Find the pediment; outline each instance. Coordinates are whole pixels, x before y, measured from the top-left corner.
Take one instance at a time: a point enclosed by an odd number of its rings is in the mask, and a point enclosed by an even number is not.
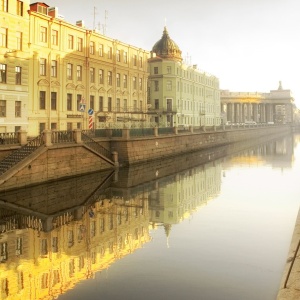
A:
[[[75,89],[76,87],[73,83],[69,83],[66,85],[66,89]]]
[[[59,88],[60,84],[58,81],[57,81],[51,81],[51,86],[58,86]]]
[[[81,84],[79,84],[76,86],[76,90],[83,90],[86,88]]]
[[[37,84],[39,86],[50,86],[50,85],[49,81],[45,79],[42,79],[38,81]]]
[[[90,87],[90,91],[97,91],[98,90],[94,85]]]
[[[113,94],[114,92],[114,90],[112,88],[108,90],[107,93],[109,94]]]
[[[99,92],[100,93],[105,93],[107,91],[102,87],[98,90]]]

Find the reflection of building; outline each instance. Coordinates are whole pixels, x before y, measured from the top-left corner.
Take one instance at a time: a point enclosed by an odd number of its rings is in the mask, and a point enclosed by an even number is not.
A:
[[[254,121],[258,123],[266,123],[271,122],[283,124],[294,122],[294,109],[295,111],[294,99],[290,90],[286,90],[282,88],[281,81],[277,90],[272,90],[268,93],[229,92],[228,90],[221,91],[221,96],[222,110],[224,117],[224,122],[229,121],[232,123],[243,123],[247,121]]]
[[[8,223],[13,221],[14,217],[11,212],[6,211],[6,215],[1,214],[1,220],[7,220],[0,227],[3,232],[0,238],[1,263],[0,268],[0,299],[52,299],[72,288],[80,281],[93,276],[95,272],[108,268],[114,261],[134,251],[150,240],[148,226],[149,219],[147,201],[136,199],[123,201],[122,199],[115,201],[103,199],[84,209],[83,213],[79,219],[70,218],[71,215],[66,214],[56,217],[53,221],[54,230],[47,232],[42,231],[40,227],[33,227],[30,221],[32,217],[27,217],[29,227],[22,229],[8,227]],[[37,224],[39,219],[32,218]]]
[[[293,150],[294,144],[292,140],[292,136],[275,139],[266,143],[261,144],[243,151],[236,155],[228,161],[229,165],[235,164],[253,166],[269,164],[270,163],[275,168],[289,168],[292,166],[294,158]],[[224,165],[226,166],[226,162]]]
[[[169,233],[172,225],[180,222],[184,219],[190,216],[192,212],[196,210],[201,206],[207,204],[207,201],[214,198],[219,194],[221,187],[221,164],[211,163],[201,167],[197,167],[179,173],[174,176],[165,178],[157,181],[155,189],[150,194],[149,199],[150,221],[154,226],[161,225],[165,226],[167,235]]]
[[[29,98],[28,84],[29,76],[29,51],[28,47],[29,31],[29,18],[27,12],[29,8],[29,0],[21,1],[14,1],[2,0],[0,3],[0,16],[1,20],[0,29],[0,89],[1,96],[0,103],[0,132],[15,132],[21,129],[28,129],[27,116]]]
[[[196,65],[191,66],[183,62],[181,51],[174,41],[170,38],[166,28],[164,28],[162,38],[152,47],[151,57],[148,61],[149,74],[149,99],[151,120],[164,126],[187,126],[191,125],[196,126],[211,126],[220,124],[220,103],[219,80],[214,76],[199,71]]]

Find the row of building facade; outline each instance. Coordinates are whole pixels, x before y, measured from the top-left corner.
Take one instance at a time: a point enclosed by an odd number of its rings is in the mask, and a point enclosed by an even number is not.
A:
[[[21,1],[9,1],[1,0],[0,77],[1,100],[0,105],[0,132],[12,132],[21,129],[28,131],[30,136],[37,135],[45,129],[59,130],[88,129],[89,119],[93,116],[93,129],[113,124],[123,125],[124,123],[147,124],[152,122],[164,126],[187,125],[205,123],[214,124],[220,121],[219,81],[216,77],[202,73],[194,66],[189,66],[183,63],[180,49],[170,38],[165,28],[160,46],[154,51],[149,51],[112,39],[93,30],[85,29],[81,20],[74,25],[61,18],[57,8],[52,8],[42,2],[30,4],[29,0]],[[209,115],[205,116],[204,109],[206,98]],[[173,52],[166,54],[169,50],[177,52],[177,57]]]
[[[36,136],[45,129],[62,130],[101,128],[111,126],[123,127],[126,122],[129,126],[210,126],[219,125],[227,120],[222,113],[219,78],[199,70],[196,65],[190,65],[184,62],[180,48],[170,37],[165,27],[161,38],[150,51],[121,42],[84,27],[81,20],[74,25],[67,22],[59,15],[57,7],[49,7],[44,1],[30,4],[30,0],[1,0],[0,13],[0,89],[1,93],[0,108],[0,132],[13,132],[21,129],[27,131],[29,136]]]

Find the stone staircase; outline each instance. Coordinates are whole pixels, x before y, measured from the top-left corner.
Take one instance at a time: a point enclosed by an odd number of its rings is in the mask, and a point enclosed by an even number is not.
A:
[[[1,161],[0,162],[0,175],[1,175],[7,171],[15,165],[27,157],[42,145],[44,144],[43,142],[43,138],[42,134],[33,139],[28,143],[20,148],[16,150],[15,150]]]

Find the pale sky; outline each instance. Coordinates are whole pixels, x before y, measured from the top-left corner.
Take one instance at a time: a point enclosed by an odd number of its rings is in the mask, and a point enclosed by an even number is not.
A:
[[[238,92],[267,92],[278,88],[280,80],[284,89],[290,89],[294,96],[297,107],[300,108],[300,0],[294,0],[170,0],[166,1],[158,0],[51,0],[44,0],[48,5],[58,7],[59,14],[64,15],[65,21],[75,24],[77,20],[83,20],[86,27],[93,30],[93,25],[103,33],[106,11],[106,35],[123,42],[150,51],[155,43],[161,38],[165,23],[170,36],[181,49],[184,59],[188,57],[189,64],[197,64],[199,69],[214,75],[220,79],[220,88]]]

